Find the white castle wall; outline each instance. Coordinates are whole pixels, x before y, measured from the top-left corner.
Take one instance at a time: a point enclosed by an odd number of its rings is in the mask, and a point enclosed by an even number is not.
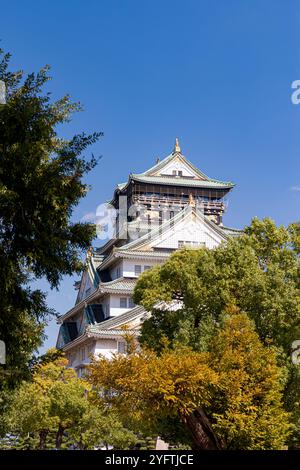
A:
[[[185,165],[180,161],[173,160],[172,162],[171,162],[162,169],[160,174],[165,175],[173,175],[173,171],[182,171],[182,175],[183,177],[187,176],[188,177],[195,177],[196,173],[192,171],[189,167]]]
[[[135,273],[135,265],[137,265],[141,266],[141,272],[145,271],[145,266],[149,266],[151,267],[156,265],[159,263],[156,261],[150,261],[140,258],[142,259],[130,260],[124,260],[123,263],[123,276],[126,277],[136,278],[138,277]]]
[[[117,351],[117,340],[111,339],[101,339],[97,341],[94,349],[94,353],[96,356],[100,354],[106,356],[104,357],[110,358],[113,352]]]
[[[213,233],[206,228],[204,224],[202,226],[194,221],[188,221],[184,220],[175,230],[170,229],[167,233],[163,234],[161,238],[153,241],[150,245],[159,248],[163,248],[178,249],[180,241],[190,242],[194,242],[200,245],[204,245],[210,249],[214,248],[220,244],[222,240],[217,234]]]
[[[127,306],[129,301],[130,296],[128,295],[115,295],[115,294],[110,296],[110,316],[118,316],[130,310],[133,307],[124,308],[120,308],[120,298],[127,298]]]

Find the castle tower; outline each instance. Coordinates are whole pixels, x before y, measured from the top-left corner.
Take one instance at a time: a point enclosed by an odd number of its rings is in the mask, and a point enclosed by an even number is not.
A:
[[[111,202],[115,208],[119,209],[119,198],[126,196],[128,206],[131,210],[128,218],[128,222],[139,227],[141,236],[148,230],[151,223],[151,230],[174,216],[188,205],[191,197],[195,202],[196,207],[207,217],[217,225],[222,225],[222,220],[226,207],[226,196],[235,185],[230,182],[225,182],[210,178],[194,166],[182,153],[178,138],[176,138],[172,153],[161,161],[158,160],[154,166],[143,173],[137,174],[130,174],[127,183],[118,184]]]
[[[124,325],[131,334],[138,336],[141,324],[150,315],[140,306],[135,306],[132,297],[137,279],[142,272],[166,261],[172,252],[183,247],[195,248],[204,247],[212,249],[232,236],[238,236],[240,231],[223,226],[222,219],[226,207],[225,198],[235,184],[209,178],[184,157],[177,138],[172,153],[144,173],[130,174],[127,182],[117,185],[111,204],[117,209],[125,208],[127,229],[134,229],[138,236],[132,240],[127,236],[120,237],[120,233],[96,250],[90,249],[87,254],[86,267],[80,282],[74,283],[78,293],[75,306],[59,318],[60,328],[56,347],[63,349],[69,359],[70,366],[75,368],[80,377],[90,360],[90,354],[103,354],[108,357],[114,352],[124,352]],[[169,307],[179,309],[179,305]]]

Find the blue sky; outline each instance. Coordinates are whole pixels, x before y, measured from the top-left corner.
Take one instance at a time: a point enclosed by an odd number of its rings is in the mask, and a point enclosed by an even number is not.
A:
[[[84,111],[75,116],[71,123],[60,130],[61,135],[67,137],[76,132],[100,130],[105,135],[91,151],[103,157],[98,166],[86,179],[93,188],[73,213],[73,220],[79,220],[111,196],[115,184],[126,180],[129,172],[140,172],[153,165],[157,156],[162,158],[171,152],[176,135],[180,138],[183,153],[207,175],[220,179],[234,181],[237,185],[230,198],[225,224],[242,228],[254,216],[270,216],[278,223],[287,224],[300,218],[300,159],[300,107],[291,103],[291,83],[300,77],[299,47],[300,37],[300,2],[291,0],[185,0],[151,0],[45,1],[21,0],[1,5],[1,46],[13,54],[10,68],[36,71],[45,64],[51,64],[53,79],[49,85],[55,99],[67,93],[84,104]],[[49,291],[48,303],[62,314],[75,302],[74,277],[63,280],[59,291]],[[53,321],[47,329],[49,337],[43,349],[55,344],[57,326]],[[48,290],[46,283],[41,281],[42,288]]]

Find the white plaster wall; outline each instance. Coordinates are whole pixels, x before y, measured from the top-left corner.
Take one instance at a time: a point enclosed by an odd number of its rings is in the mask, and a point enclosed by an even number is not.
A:
[[[117,351],[117,340],[109,339],[98,339],[96,343],[94,353],[96,357],[100,354],[104,355],[105,357],[110,358],[112,354],[112,353]]]
[[[71,350],[67,352],[66,356],[69,361],[69,366],[73,368],[75,368],[83,365],[87,365],[91,362],[91,358],[90,356],[95,354],[96,343],[95,341],[91,343],[90,340],[86,340],[88,341],[77,346]]]
[[[222,240],[220,236],[207,228],[201,221],[183,220],[180,224],[176,226],[175,230],[170,229],[167,233],[163,234],[161,238],[153,241],[150,245],[159,248],[163,248],[178,249],[178,241],[190,241],[197,242],[201,244],[205,243],[205,246],[210,249],[215,247],[219,245]]]
[[[143,267],[148,266],[152,266],[150,267],[160,264],[156,261],[150,261],[143,259],[137,259],[135,260],[124,260],[123,263],[123,276],[126,277],[139,277],[135,275],[135,265],[140,265],[141,267],[141,272],[143,272],[145,268]]]
[[[127,298],[127,304],[128,306],[129,298],[132,296],[126,295],[111,295],[110,298],[110,316],[118,316],[130,310],[134,307],[120,308],[120,298]]]
[[[173,160],[172,162],[171,162],[163,168],[161,170],[160,174],[165,175],[172,175],[174,170],[178,171],[182,171],[182,177],[186,176],[191,177],[199,176],[194,172],[187,166],[180,161]]]

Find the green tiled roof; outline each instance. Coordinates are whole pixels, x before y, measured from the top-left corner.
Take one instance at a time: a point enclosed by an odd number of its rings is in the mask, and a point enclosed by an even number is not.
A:
[[[228,235],[236,236],[240,236],[243,232],[243,230],[229,227],[223,226],[222,225],[222,229],[226,232],[224,233],[228,233]]]
[[[145,251],[139,250],[141,251],[135,250],[129,251],[125,249],[123,251],[121,246],[120,248],[116,248],[114,254],[118,257],[119,255],[123,256],[127,258],[142,258],[146,259],[151,258],[155,258],[159,259],[163,258],[168,258],[170,254],[168,251],[158,251],[160,250],[152,251]],[[137,240],[140,240],[141,236],[140,238]],[[124,246],[127,247],[127,245]]]
[[[107,337],[124,336],[125,333],[129,333],[133,335],[139,335],[139,331],[136,329],[129,329],[125,331],[121,329],[111,330],[106,330],[98,328],[94,328],[92,332],[89,328],[87,331],[88,336]]]
[[[119,292],[126,293],[132,293],[133,290],[136,282],[136,278],[126,278],[122,277],[122,278],[115,279],[115,280],[103,283],[100,284],[100,289],[102,292],[113,293]]]
[[[138,174],[132,174],[131,178],[136,181],[141,182],[153,184],[163,184],[168,185],[183,186],[205,188],[213,188],[219,189],[231,188],[235,185],[231,182],[224,182],[216,180],[208,179],[210,180],[205,180],[189,178],[179,177],[152,176],[146,176]]]
[[[138,174],[131,174],[127,183],[121,183],[117,185],[117,191],[121,191],[127,187],[131,180],[147,183],[194,187],[204,188],[227,189],[232,189],[235,185],[231,182],[225,182],[210,178],[202,172],[194,165],[179,151],[174,150],[172,153],[162,160],[157,163],[149,169],[142,173]],[[158,173],[174,159],[179,159],[193,171],[196,176],[195,178],[189,178],[172,176],[156,175],[152,173]]]
[[[90,332],[96,332],[103,329],[107,331],[111,329],[118,329],[123,325],[135,319],[140,316],[142,317],[147,316],[147,318],[150,314],[146,312],[142,306],[137,306],[127,312],[112,318],[106,320],[97,325],[91,325],[87,327]]]

